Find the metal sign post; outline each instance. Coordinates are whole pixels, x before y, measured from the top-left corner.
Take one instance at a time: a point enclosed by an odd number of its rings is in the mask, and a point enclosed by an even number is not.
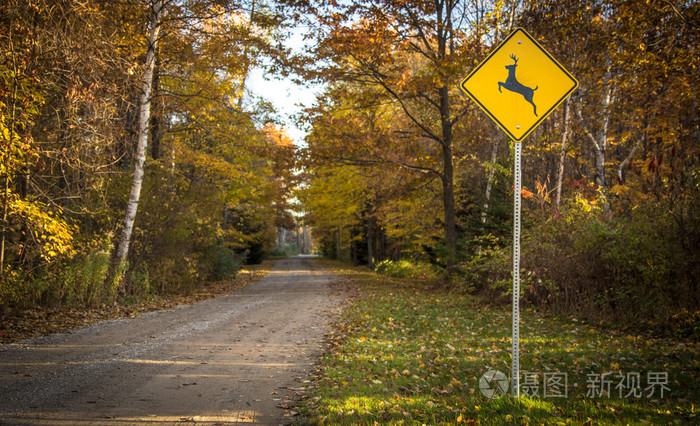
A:
[[[490,53],[488,57],[463,80],[460,86],[463,92],[474,100],[509,136],[514,142],[514,202],[513,245],[512,352],[512,372],[511,381],[513,394],[516,398],[520,396],[519,377],[520,270],[521,194],[521,165],[522,141],[559,105],[578,87],[578,81],[567,71],[529,34],[521,27],[514,31]]]
[[[522,144],[514,141],[514,207],[513,230],[513,274],[512,317],[512,376],[511,380],[513,395],[518,399],[520,395],[519,378],[519,330],[520,314],[519,310],[520,298],[520,244],[521,222],[521,162]]]

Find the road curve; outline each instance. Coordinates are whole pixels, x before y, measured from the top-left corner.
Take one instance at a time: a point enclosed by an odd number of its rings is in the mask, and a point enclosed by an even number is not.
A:
[[[329,286],[335,279],[333,275],[316,267],[312,258],[300,256],[279,261],[268,275],[260,281],[234,294],[172,309],[145,314],[140,317],[106,321],[66,334],[59,334],[19,343],[0,346],[0,424],[18,425],[37,424],[65,425],[96,424],[168,424],[194,421],[198,424],[283,424],[289,421],[290,412],[277,406],[293,406],[287,400],[301,387],[321,350],[329,322],[339,311],[343,298]]]

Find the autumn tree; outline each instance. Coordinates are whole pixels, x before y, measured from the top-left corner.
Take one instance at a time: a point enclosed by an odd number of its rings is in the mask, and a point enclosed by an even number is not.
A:
[[[435,144],[440,150],[439,164],[431,171],[441,181],[445,245],[454,257],[457,242],[454,197],[453,128],[466,108],[456,89],[456,84],[465,63],[465,35],[461,26],[461,5],[450,0],[434,2],[394,3],[390,2],[352,3],[326,13],[320,13],[317,18],[321,24],[317,45],[313,53],[325,66],[317,71],[330,81],[347,81],[374,87],[401,110],[410,123],[402,132],[427,146]]]
[[[272,13],[260,4],[252,3],[249,12],[232,3],[193,0],[184,2],[174,1],[149,1],[148,18],[149,30],[140,99],[138,144],[131,190],[114,260],[116,271],[121,270],[127,257],[143,179],[148,141],[154,141],[153,155],[160,159],[169,120],[182,131],[197,131],[205,127],[207,132],[205,116],[198,117],[193,114],[197,110],[217,114],[217,110],[230,113],[241,108],[241,97],[246,75],[251,64],[259,63],[249,57],[248,50],[282,53],[278,42],[267,37],[281,22],[278,15]],[[159,109],[153,120],[150,119],[152,91],[158,94]],[[168,160],[172,169],[175,163],[175,146],[171,146],[171,151]],[[231,54],[233,46],[240,46],[241,54]],[[160,66],[155,70],[158,51]],[[161,26],[165,37],[160,41]],[[149,139],[152,125],[155,132]],[[246,122],[242,112],[239,116]]]
[[[524,240],[523,266],[536,283],[525,296],[528,301],[555,309],[579,312],[583,315],[639,323],[640,317],[669,324],[676,312],[692,312],[698,305],[697,286],[692,276],[698,269],[697,256],[690,254],[697,234],[697,188],[694,177],[697,166],[696,144],[689,142],[697,132],[697,91],[692,79],[696,77],[696,67],[687,62],[694,54],[699,29],[692,22],[699,12],[696,4],[662,2],[633,3],[612,1],[590,2],[531,2],[517,21],[533,33],[582,83],[567,106],[558,110],[534,132],[526,144],[523,168],[530,190],[524,206],[529,237]],[[482,277],[489,292],[498,288],[497,279],[507,279],[507,274],[493,269]],[[553,176],[562,184],[555,215],[550,208]],[[493,257],[502,262],[510,256],[506,249]],[[478,267],[485,271],[496,264],[486,261]],[[568,260],[561,263],[550,261],[554,257]]]
[[[76,2],[47,1],[33,2],[9,2],[0,7],[0,18],[7,30],[0,39],[2,62],[2,100],[4,189],[3,210],[3,271],[10,263],[12,274],[5,283],[11,297],[21,297],[23,283],[49,273],[58,260],[86,254],[100,245],[101,233],[109,219],[101,192],[104,184],[110,180],[110,168],[114,165],[123,130],[118,123],[125,92],[131,81],[129,74],[129,56],[120,51],[119,42],[125,31],[115,25],[110,11]]]
[[[44,0],[33,2],[11,2],[0,7],[0,18],[10,31],[0,36],[0,109],[2,113],[2,211],[2,282],[0,304],[4,307],[22,303],[101,303],[114,300],[115,290],[105,278],[115,231],[127,231],[123,214],[135,219],[129,243],[120,244],[118,254],[130,249],[123,290],[136,296],[141,291],[172,291],[186,279],[219,277],[212,268],[234,273],[243,254],[235,251],[252,239],[273,240],[275,222],[283,224],[288,183],[282,170],[293,165],[293,148],[265,149],[270,143],[262,128],[270,113],[251,102],[239,105],[245,70],[260,63],[262,55],[284,56],[276,31],[283,26],[281,16],[269,5],[256,0],[253,14],[249,3],[169,0],[118,4]],[[232,223],[230,212],[237,209],[252,217],[262,217],[260,232]],[[126,199],[131,184],[141,179],[138,213],[134,216],[136,196]],[[159,264],[164,253],[186,261]],[[173,242],[183,242],[181,250],[168,254]],[[161,9],[159,31],[147,21],[158,24],[158,5]],[[153,98],[158,108],[146,105]]]
[[[115,280],[120,282],[131,239],[131,235],[138,207],[143,179],[149,133],[151,102],[151,93],[153,81],[153,71],[155,67],[156,52],[165,4],[163,0],[155,0],[149,4],[148,18],[149,30],[145,62],[143,73],[139,104],[138,137],[137,149],[132,182],[120,236],[117,242],[117,247],[114,261],[116,272]]]

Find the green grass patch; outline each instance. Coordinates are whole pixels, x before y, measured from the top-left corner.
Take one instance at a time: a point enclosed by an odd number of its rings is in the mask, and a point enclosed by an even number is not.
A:
[[[331,263],[355,289],[351,302],[331,336],[332,348],[322,359],[314,389],[301,412],[313,423],[334,424],[452,424],[465,423],[490,424],[682,424],[698,422],[696,410],[700,399],[700,360],[697,342],[656,339],[596,328],[575,319],[548,316],[524,309],[521,329],[521,370],[528,373],[528,383],[521,383],[523,389],[533,395],[515,400],[510,394],[494,399],[485,398],[479,387],[480,376],[493,369],[509,375],[511,363],[511,317],[509,307],[487,306],[473,297],[454,293],[438,287],[380,275],[361,268],[349,268]]]

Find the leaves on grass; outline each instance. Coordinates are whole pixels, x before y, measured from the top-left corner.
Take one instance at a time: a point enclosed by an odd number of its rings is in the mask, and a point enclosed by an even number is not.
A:
[[[445,423],[474,424],[478,422],[501,424],[507,414],[514,424],[585,423],[590,417],[596,423],[660,423],[697,421],[693,406],[698,406],[700,391],[700,363],[696,355],[700,348],[696,342],[645,338],[616,331],[585,327],[567,318],[550,317],[524,310],[521,328],[521,370],[537,374],[539,398],[523,398],[519,403],[508,397],[490,400],[484,397],[478,388],[480,376],[492,368],[507,373],[510,369],[510,310],[485,307],[474,298],[441,290],[427,290],[412,283],[382,277],[360,269],[348,269],[343,274],[346,283],[354,280],[352,303],[329,336],[332,344],[317,370],[316,387],[313,391],[313,406],[301,407],[305,415],[328,424]],[[671,394],[662,399],[586,398],[588,374],[594,373],[615,375],[638,372],[644,381],[648,371],[668,371]],[[565,372],[568,376],[568,398],[543,398],[544,373]],[[610,384],[614,394],[617,381]]]

